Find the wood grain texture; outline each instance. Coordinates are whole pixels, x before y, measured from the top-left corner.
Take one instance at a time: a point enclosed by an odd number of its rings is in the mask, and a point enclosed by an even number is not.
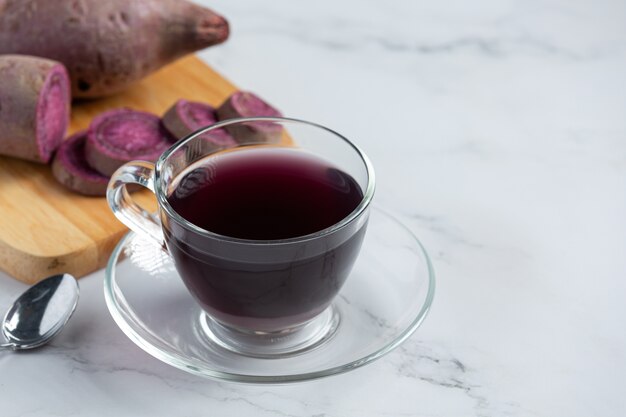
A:
[[[0,268],[15,278],[28,283],[34,283],[49,275],[62,272],[68,272],[80,277],[104,266],[115,245],[127,229],[113,216],[104,198],[82,196],[69,191],[55,181],[49,167],[6,157],[0,157]],[[70,134],[87,127],[91,119],[99,113],[112,108],[126,107],[153,112],[160,115],[179,98],[208,102],[216,107],[237,88],[193,55],[180,60],[152,75],[121,94],[104,99],[75,103],[72,108]],[[136,200],[149,210],[156,210],[155,198],[148,190],[134,193]]]

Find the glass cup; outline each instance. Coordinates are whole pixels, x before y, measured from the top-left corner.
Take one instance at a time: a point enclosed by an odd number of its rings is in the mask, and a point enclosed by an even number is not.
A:
[[[375,183],[372,165],[360,149],[343,136],[318,124],[294,119],[258,117],[227,120],[202,129],[181,140],[162,154],[155,164],[142,161],[129,162],[117,170],[112,177],[107,192],[107,200],[115,216],[136,233],[150,237],[170,255],[179,274],[189,291],[204,311],[201,330],[210,341],[235,352],[256,357],[278,357],[300,353],[319,345],[331,337],[341,321],[340,312],[333,308],[332,302],[348,276],[359,251],[366,230],[370,204],[374,193]],[[254,240],[226,236],[202,228],[186,219],[173,209],[170,198],[177,189],[182,178],[200,167],[209,166],[222,155],[233,152],[249,152],[262,146],[295,148],[316,155],[355,180],[364,195],[357,207],[340,221],[327,228],[306,235],[274,240]],[[150,214],[134,202],[126,188],[137,184],[147,188],[157,196],[158,217]],[[233,146],[210,140],[210,133],[224,128],[235,135],[238,144]],[[272,144],[259,144],[259,130],[272,133]]]

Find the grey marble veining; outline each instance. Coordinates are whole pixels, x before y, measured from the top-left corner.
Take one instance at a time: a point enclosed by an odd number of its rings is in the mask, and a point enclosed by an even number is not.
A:
[[[256,91],[288,114],[328,125],[357,142],[372,158],[378,174],[377,204],[395,213],[422,241],[432,257],[438,278],[436,299],[430,317],[406,343],[382,359],[354,372],[313,382],[279,386],[241,385],[204,380],[169,367],[145,353],[124,336],[107,313],[102,294],[102,271],[80,281],[83,292],[76,315],[58,339],[39,352],[0,355],[2,416],[207,416],[445,416],[625,416],[623,375],[626,371],[626,255],[626,81],[626,3],[619,1],[524,1],[430,2],[363,0],[306,2],[281,0],[266,2],[216,0],[205,3],[229,17],[233,36],[225,45],[202,52],[200,56],[244,89]],[[0,307],[6,306],[24,286],[0,275]]]

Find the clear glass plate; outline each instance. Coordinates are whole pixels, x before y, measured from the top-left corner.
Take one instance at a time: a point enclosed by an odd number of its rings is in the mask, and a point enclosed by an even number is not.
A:
[[[391,351],[409,337],[419,326],[425,318],[433,300],[435,283],[434,273],[428,255],[419,241],[405,226],[389,214],[372,206],[367,232],[360,255],[349,278],[333,304],[333,312],[339,315],[339,325],[332,337],[314,349],[290,357],[266,359],[237,354],[214,343],[207,335],[204,314],[188,292],[167,254],[151,242],[131,232],[124,237],[114,251],[108,263],[104,284],[106,302],[115,321],[130,339],[149,354],[166,363],[191,373],[210,378],[241,382],[264,383],[280,383],[308,380],[345,372],[367,364]]]

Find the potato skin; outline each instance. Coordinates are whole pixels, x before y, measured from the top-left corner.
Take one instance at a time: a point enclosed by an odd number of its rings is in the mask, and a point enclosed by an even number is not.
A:
[[[282,117],[282,113],[255,94],[248,91],[237,91],[227,98],[216,111],[220,121],[236,118],[257,116],[276,117]],[[237,124],[226,126],[225,129],[240,143],[278,143],[281,138],[283,129],[280,125],[269,122],[249,122],[245,124]]]
[[[189,53],[225,41],[229,34],[229,26],[225,19],[212,11],[184,0],[0,0],[0,54],[28,54],[57,60],[67,67],[71,80],[73,97],[93,98],[113,94],[120,91],[166,64]]]
[[[87,134],[87,131],[81,131],[72,136],[64,141],[55,154],[52,164],[52,173],[56,180],[67,188],[78,193],[89,196],[105,196],[109,177],[102,175],[89,166],[86,161],[84,151]]]

